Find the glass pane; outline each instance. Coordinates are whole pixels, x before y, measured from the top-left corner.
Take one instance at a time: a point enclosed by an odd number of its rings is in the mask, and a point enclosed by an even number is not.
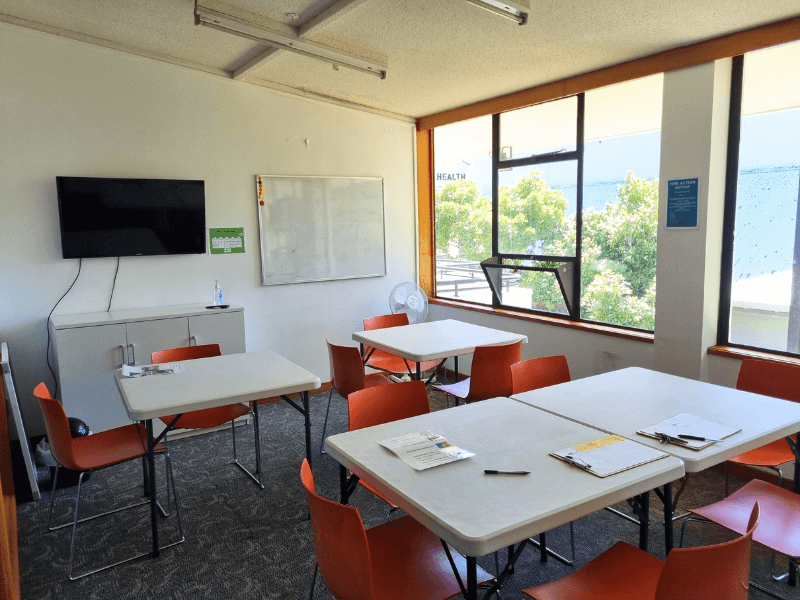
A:
[[[500,114],[501,160],[524,158],[548,153],[574,151],[576,147],[577,127],[577,96],[536,105]]]
[[[658,212],[662,93],[663,74],[587,92],[585,98],[585,133],[584,160],[581,317],[587,320],[651,330],[654,326],[657,223]]]
[[[512,270],[490,270],[490,274],[494,272],[502,272],[503,278],[501,289],[501,304],[505,306],[568,314],[567,308],[554,273],[542,271]],[[536,266],[545,266],[540,263]]]
[[[499,175],[499,253],[504,254],[525,254],[557,256],[575,256],[576,224],[575,220],[576,202],[577,160],[500,170]]]
[[[491,226],[492,222],[491,205],[492,168],[490,155],[492,135],[491,116],[487,116],[434,129],[435,163],[435,232],[436,236],[435,279],[437,296],[454,298],[491,305],[493,296],[479,264],[483,260],[491,256]]]
[[[729,342],[778,351],[798,352],[798,335],[800,331],[800,298],[792,298],[793,278],[800,275],[797,266],[793,266],[797,236],[797,206],[800,175],[800,42],[747,54],[744,62],[743,101],[734,242]]]

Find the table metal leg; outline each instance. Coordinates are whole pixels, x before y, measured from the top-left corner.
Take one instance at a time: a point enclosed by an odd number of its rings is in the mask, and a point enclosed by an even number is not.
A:
[[[310,409],[309,402],[309,392],[305,390],[302,394],[302,407],[298,406],[293,400],[286,395],[280,397],[304,416],[305,437],[306,449],[306,456],[310,467],[312,467],[311,434]]]
[[[151,513],[152,553],[153,558],[159,557],[159,541],[157,517],[156,494],[155,468],[154,453],[156,442],[153,435],[153,430],[152,419],[146,420],[147,441],[148,489],[150,497]]]
[[[311,431],[310,411],[309,396],[309,392],[305,390],[302,394],[302,399],[304,412],[306,445],[306,453],[309,464],[312,467]]]
[[[263,490],[264,486],[261,482],[261,463],[260,440],[259,418],[258,401],[253,401],[251,405],[253,414],[253,424],[255,444],[256,460],[256,473],[258,474],[259,484]]]
[[[454,356],[454,383],[458,383],[459,379],[458,356]]]
[[[639,521],[639,548],[642,550],[647,551],[648,547],[649,525],[649,501],[650,497],[649,492],[646,492],[636,497],[635,501],[637,514]]]
[[[466,556],[467,580],[467,589],[466,600],[478,600],[477,571],[477,567],[476,558],[474,557]]]
[[[348,475],[348,471],[344,466],[340,465],[339,467],[340,487],[340,503],[346,505],[349,503],[349,497],[353,492],[357,486],[359,481],[359,478],[356,474]]]
[[[421,363],[417,362],[416,365],[416,375],[415,380],[417,381],[421,380]]]
[[[673,514],[674,510],[672,498],[672,482],[665,484],[663,493],[664,513],[665,541],[665,553],[669,554],[674,546]]]

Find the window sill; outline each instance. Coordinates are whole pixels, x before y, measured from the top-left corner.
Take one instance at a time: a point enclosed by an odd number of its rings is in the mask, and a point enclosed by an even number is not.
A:
[[[793,357],[776,354],[766,351],[758,351],[722,345],[716,345],[708,348],[708,354],[722,357],[738,359],[744,359],[749,358],[781,363],[800,365],[800,359]]]
[[[602,325],[593,323],[577,322],[558,318],[513,311],[509,309],[498,309],[488,306],[473,304],[442,298],[429,298],[431,304],[467,310],[547,325],[551,325],[591,333],[605,335],[647,343],[654,343],[654,334],[650,332],[639,332],[607,325]]]

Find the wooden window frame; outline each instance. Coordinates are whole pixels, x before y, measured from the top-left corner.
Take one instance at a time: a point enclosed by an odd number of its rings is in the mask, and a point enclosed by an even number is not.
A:
[[[417,122],[417,181],[419,232],[419,284],[437,305],[440,299],[434,298],[435,248],[434,201],[434,171],[433,128],[461,121],[517,109],[644,77],[732,57],[767,47],[800,40],[800,16],[798,16],[674,49],[560,80],[419,118]],[[470,303],[449,300],[446,304],[474,308]],[[539,317],[532,320],[551,321],[546,317]],[[483,307],[492,312],[493,307]]]

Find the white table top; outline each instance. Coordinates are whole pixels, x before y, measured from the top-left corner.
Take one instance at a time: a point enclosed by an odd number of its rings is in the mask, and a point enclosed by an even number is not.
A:
[[[440,320],[410,325],[357,332],[353,334],[352,339],[360,343],[377,348],[416,362],[422,362],[473,353],[476,346],[498,345],[511,343],[521,340],[526,344],[528,340],[525,335],[493,329],[455,320]]]
[[[512,396],[516,400],[554,414],[661,449],[683,460],[687,472],[697,472],[800,430],[800,404],[640,368],[628,368]],[[658,440],[635,432],[682,413],[688,413],[708,420],[743,429],[724,440],[699,451],[672,444],[663,444]]]
[[[137,421],[242,402],[247,402],[273,396],[284,395],[319,388],[321,384],[318,377],[271,351],[261,351],[226,355],[200,359],[181,361],[186,372],[135,378],[121,377],[121,369],[115,370],[115,378],[129,417],[132,421]]]
[[[341,464],[372,484],[422,524],[466,556],[482,556],[615,503],[678,479],[684,475],[683,462],[670,456],[602,479],[550,456],[549,452],[603,437],[602,432],[529,407],[508,398],[497,398],[328,437],[325,444],[329,454]],[[442,435],[455,445],[475,453],[474,457],[421,471],[414,470],[376,442],[392,437],[427,429]],[[486,475],[483,469],[529,470],[530,476]]]

